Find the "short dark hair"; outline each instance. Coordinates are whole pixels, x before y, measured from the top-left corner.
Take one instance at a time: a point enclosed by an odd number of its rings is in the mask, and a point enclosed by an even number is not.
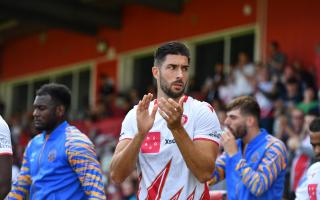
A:
[[[66,111],[68,111],[69,108],[71,103],[71,94],[70,89],[66,86],[62,84],[54,83],[50,83],[48,84],[44,84],[41,88],[37,90],[36,95],[39,96],[46,95],[50,95],[54,102],[58,105],[62,105],[64,106]]]
[[[315,118],[312,122],[311,122],[309,126],[309,130],[312,132],[320,132],[320,117]]]
[[[235,99],[229,104],[227,106],[227,110],[228,112],[232,110],[239,109],[241,114],[245,115],[249,115],[254,116],[259,122],[260,118],[260,107],[256,100],[253,97],[249,96],[242,96]]]
[[[173,41],[161,45],[155,52],[154,55],[154,65],[157,66],[161,65],[163,62],[166,56],[170,54],[173,55],[179,55],[186,56],[188,59],[188,64],[190,61],[190,54],[189,50],[187,46],[180,42],[174,41]]]

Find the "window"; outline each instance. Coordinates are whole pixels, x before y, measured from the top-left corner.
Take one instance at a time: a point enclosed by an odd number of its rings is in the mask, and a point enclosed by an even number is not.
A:
[[[209,42],[211,43],[201,44],[196,46],[196,59],[195,78],[194,76],[195,82],[194,89],[199,90],[203,84],[206,78],[209,77],[213,76],[214,70],[215,65],[219,63],[223,63],[224,57],[224,44],[225,44],[224,40],[217,40],[219,41]]]
[[[152,69],[154,60],[153,55],[148,55],[144,57],[135,58],[134,61],[133,81],[133,88],[138,90],[140,96],[143,96],[147,91],[148,87],[153,86],[153,83],[154,79],[152,75]]]
[[[201,36],[197,36],[185,40],[185,42],[190,49],[191,53],[191,59],[190,78],[192,78],[192,90],[194,89],[199,91],[207,77],[213,76],[216,64],[223,64],[225,73],[229,73],[230,69],[230,65],[234,64],[237,60],[239,52],[245,52],[248,54],[250,61],[254,61],[254,58],[257,58],[256,52],[258,45],[256,44],[257,40],[257,27],[252,25],[240,28],[230,29],[226,31],[218,32]],[[119,90],[126,91],[132,88],[134,88],[138,90],[140,94],[144,94],[147,90],[147,86],[152,85],[154,79],[151,74],[151,68],[153,65],[153,53],[158,46],[155,46],[137,51],[127,53],[129,54],[122,55],[122,59],[120,61],[120,77]]]
[[[222,39],[204,43],[196,44],[195,47],[196,54],[196,58],[195,77],[194,75],[195,83],[194,88],[200,91],[200,89],[207,77],[213,76],[214,70],[215,65],[219,63],[223,64],[227,68],[223,71],[228,71],[229,64],[236,65],[238,58],[238,54],[241,52],[245,52],[249,56],[249,60],[253,62],[254,52],[254,47],[255,35],[252,31],[248,33],[236,34],[225,35]]]
[[[254,51],[254,40],[255,38],[254,33],[250,33],[248,34],[232,37],[231,40],[231,53],[230,51],[231,57],[231,64],[235,65],[237,63],[238,55],[240,52],[244,52],[248,55],[249,61],[253,61]]]
[[[25,80],[19,81],[8,86],[10,91],[11,87],[11,96],[7,98],[6,104],[8,105],[8,111],[9,112],[5,113],[10,115],[23,113],[27,111],[32,111],[34,98],[35,98],[36,92],[42,85],[51,82],[55,82],[60,83],[66,85],[70,89],[72,98],[72,102],[70,111],[70,115],[71,119],[82,118],[87,110],[90,104],[90,96],[92,99],[91,90],[92,83],[91,76],[91,67],[83,67],[67,70],[63,72],[49,73],[51,75],[45,74],[35,79],[30,78]]]
[[[90,102],[89,104],[90,96],[90,87],[91,71],[89,70],[84,70],[79,72],[79,90],[77,98],[78,102],[77,103],[77,112],[81,115],[77,117],[82,119],[82,115],[89,109]]]
[[[28,86],[26,83],[22,83],[13,87],[12,98],[12,114],[17,115],[15,114],[20,114],[26,111],[27,110],[28,98],[27,100],[28,94]]]

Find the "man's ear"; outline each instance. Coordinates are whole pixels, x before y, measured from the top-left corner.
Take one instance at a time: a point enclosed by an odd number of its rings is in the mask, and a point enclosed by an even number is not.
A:
[[[152,69],[152,73],[154,78],[157,79],[158,79],[159,75],[159,67],[155,66],[153,66]]]
[[[248,127],[251,127],[255,125],[255,120],[256,122],[255,117],[251,116],[247,116],[246,122]]]
[[[62,117],[65,115],[65,107],[62,105],[58,105],[56,108],[56,112],[57,116]]]

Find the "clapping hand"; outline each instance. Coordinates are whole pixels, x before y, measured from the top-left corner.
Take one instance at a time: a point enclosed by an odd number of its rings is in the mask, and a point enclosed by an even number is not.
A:
[[[149,132],[153,125],[155,118],[156,113],[158,108],[157,104],[154,105],[152,109],[151,113],[149,113],[149,105],[153,98],[153,96],[150,92],[149,94],[143,96],[143,99],[139,101],[137,109],[137,122],[138,134],[144,134],[144,136]]]
[[[182,115],[183,113],[183,109],[184,97],[185,96],[181,97],[178,103],[172,99],[171,98],[167,99],[163,98],[160,98],[159,103],[159,112],[162,117],[166,120],[168,128],[171,130],[180,128],[182,127],[181,122]]]

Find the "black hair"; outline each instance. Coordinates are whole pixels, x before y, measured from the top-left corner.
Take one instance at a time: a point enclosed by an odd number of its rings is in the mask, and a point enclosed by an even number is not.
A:
[[[320,132],[320,117],[315,118],[312,122],[311,122],[309,126],[309,130],[312,132]]]
[[[54,83],[50,83],[48,84],[44,84],[41,88],[37,90],[36,95],[39,96],[46,95],[50,95],[56,105],[62,105],[64,106],[66,111],[68,111],[69,108],[71,103],[71,94],[70,89],[66,86],[62,84]]]
[[[173,55],[179,55],[186,56],[188,59],[188,64],[190,61],[190,54],[189,50],[187,46],[180,42],[174,41],[170,42],[169,42],[162,45],[155,51],[154,56],[154,65],[156,66],[160,66],[163,62],[166,56],[170,54]]]

